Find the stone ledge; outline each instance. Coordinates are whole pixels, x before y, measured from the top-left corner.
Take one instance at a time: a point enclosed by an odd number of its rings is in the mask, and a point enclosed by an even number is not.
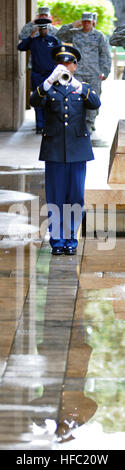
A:
[[[108,174],[108,183],[117,183],[121,184],[125,183],[125,120],[119,120],[115,135],[113,141],[110,153],[109,171]]]

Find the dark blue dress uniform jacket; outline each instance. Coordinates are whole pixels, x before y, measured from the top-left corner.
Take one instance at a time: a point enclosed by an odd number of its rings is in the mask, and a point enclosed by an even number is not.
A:
[[[24,39],[18,44],[17,49],[21,51],[25,51],[29,50],[31,51],[32,61],[32,69],[34,73],[41,74],[43,77],[43,81],[47,77],[48,77],[55,67],[55,63],[53,59],[52,58],[51,52],[54,47],[60,44],[60,41],[55,37],[47,34],[44,38],[40,36],[40,35],[33,38],[29,37]]]
[[[39,159],[44,161],[67,162],[76,162],[92,160],[94,159],[94,157],[91,145],[89,132],[86,126],[86,108],[92,109],[96,109],[101,105],[100,100],[94,90],[87,84],[83,83],[82,86],[82,93],[81,95],[77,93],[75,88],[71,85],[67,87],[62,85],[57,82],[50,88],[48,92],[44,92],[43,85],[39,86],[35,92],[31,95],[30,104],[35,107],[39,106],[44,96],[46,95],[45,110],[46,116],[45,120],[46,124],[44,128]]]

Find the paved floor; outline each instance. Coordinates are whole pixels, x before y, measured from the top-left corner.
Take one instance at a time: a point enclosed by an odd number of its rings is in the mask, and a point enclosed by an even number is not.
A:
[[[104,236],[98,240],[91,236],[80,237],[77,256],[52,257],[48,243],[47,224],[45,208],[44,177],[44,164],[38,161],[39,148],[41,137],[35,135],[34,124],[34,110],[26,112],[26,119],[17,133],[0,133],[0,140],[0,265],[0,421],[0,449],[25,449],[29,450],[46,449],[124,449],[125,417],[124,389],[125,385],[125,356],[124,352],[125,336],[124,328],[125,316],[124,310],[125,292],[124,284],[125,276],[125,263],[124,259],[125,243],[124,237],[111,240],[111,245],[106,244],[107,240]],[[110,194],[107,178],[110,148],[118,120],[124,118],[123,93],[123,82],[113,82],[111,77],[103,84],[102,105],[97,122],[97,131],[91,136],[96,160],[88,168],[86,184],[86,203],[91,203],[92,197],[100,201],[100,194]]]

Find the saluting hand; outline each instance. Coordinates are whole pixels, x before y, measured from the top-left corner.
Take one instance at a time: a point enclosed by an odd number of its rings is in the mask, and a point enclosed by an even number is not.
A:
[[[74,28],[78,28],[82,27],[82,21],[80,20],[76,20],[76,21],[72,23],[72,25]]]
[[[38,26],[37,28],[34,24],[32,34],[31,33],[31,38],[33,38],[39,30],[38,31]]]
[[[102,81],[106,80],[107,76],[106,78],[104,74],[100,74],[99,77],[101,81]]]

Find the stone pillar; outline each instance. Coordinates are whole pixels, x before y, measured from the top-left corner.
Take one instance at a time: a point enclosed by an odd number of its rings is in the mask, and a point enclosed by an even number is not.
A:
[[[31,88],[31,71],[28,67],[29,59],[30,55],[30,51],[27,51],[26,56],[26,109],[29,109],[30,107],[29,100]],[[29,0],[27,1],[26,2],[26,23],[27,23],[32,20],[34,20],[36,16],[37,6],[37,0]]]
[[[36,15],[37,9],[37,0],[31,0],[31,19],[34,19]]]
[[[25,104],[25,76],[26,66],[25,53],[21,53],[17,51],[18,35],[22,27],[26,22],[26,2],[30,1],[32,8],[36,9],[36,0],[0,0],[0,101],[1,105],[0,122],[0,130],[17,130],[21,124],[24,118]]]

